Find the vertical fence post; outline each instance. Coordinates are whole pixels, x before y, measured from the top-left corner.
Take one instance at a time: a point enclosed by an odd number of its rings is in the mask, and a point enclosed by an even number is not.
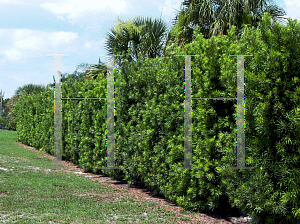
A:
[[[253,56],[251,55],[229,55],[232,56],[237,56],[237,121],[237,147],[236,151],[237,157],[237,167],[228,167],[231,169],[251,169],[254,167],[245,167],[245,134],[244,130],[245,126],[245,117],[244,119],[245,113],[245,89],[244,84],[245,86],[244,65],[244,56]]]
[[[62,104],[61,97],[62,99],[61,88],[61,75],[62,77],[61,70],[62,64],[61,60],[61,56],[69,56],[71,55],[57,54],[51,54],[46,56],[54,56],[55,62],[54,61],[55,68],[55,72],[54,79],[55,83],[54,96],[54,156],[56,157],[55,161],[55,165],[57,169],[61,169],[62,167],[62,109],[61,111]]]
[[[178,56],[184,56],[185,58],[185,92],[184,113],[184,169],[192,169],[192,96],[191,98],[192,86],[191,81],[192,75],[191,70],[192,72],[191,65],[191,56],[200,56],[198,55],[175,55]],[[178,167],[178,169],[182,169],[182,167]]]
[[[192,92],[191,85],[191,55],[186,55],[185,58],[185,90],[184,117],[184,165],[184,169],[192,169],[192,103],[191,90]]]
[[[107,71],[108,71],[107,76],[107,168],[110,169],[114,169],[115,167],[114,149],[115,144],[114,133],[114,69],[114,55],[110,55],[112,56],[108,56]]]
[[[115,158],[114,154],[115,150],[115,144],[114,127],[115,125],[114,120],[115,110],[114,112],[115,99],[115,95],[114,74],[114,56],[123,56],[121,55],[110,55],[106,57],[108,57],[107,64],[107,98],[106,96],[107,104],[107,156],[106,158],[107,162],[107,166],[105,167],[98,167],[95,169],[110,169],[108,170],[117,169],[124,169],[124,167],[116,167],[115,164]]]

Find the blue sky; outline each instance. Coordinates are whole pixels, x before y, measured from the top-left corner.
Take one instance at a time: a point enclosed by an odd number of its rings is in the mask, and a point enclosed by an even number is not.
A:
[[[108,54],[104,49],[105,37],[106,33],[115,25],[118,16],[125,21],[139,15],[159,18],[160,16],[169,24],[174,17],[176,10],[180,9],[181,0],[84,0],[0,0],[0,90],[5,92],[4,98],[11,98],[18,87],[28,84],[41,84],[45,85],[53,82],[54,68],[54,57],[47,57],[46,54],[71,54],[67,57],[62,57],[62,73],[72,73],[80,63],[86,63],[93,64],[97,63],[100,55]],[[285,9],[288,17],[300,21],[300,0],[275,0],[277,4]],[[103,55],[100,60],[107,61]]]

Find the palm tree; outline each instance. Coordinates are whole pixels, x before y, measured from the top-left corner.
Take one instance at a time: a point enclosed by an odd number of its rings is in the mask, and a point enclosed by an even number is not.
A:
[[[90,64],[86,63],[82,63],[78,65],[77,64],[75,71],[72,73],[76,76],[79,76],[77,77],[83,76],[84,73],[86,73],[90,66]]]
[[[207,39],[213,36],[221,35],[225,35],[232,25],[236,26],[237,36],[240,36],[242,30],[245,24],[249,24],[252,26],[257,27],[262,18],[263,14],[267,12],[271,15],[272,20],[275,22],[280,22],[287,19],[282,17],[286,15],[285,11],[280,7],[272,3],[271,0],[184,0],[182,4],[182,9],[177,14],[174,20],[173,28],[171,32],[171,37],[168,42],[173,41],[179,43],[182,41],[191,42],[193,38],[193,32],[198,24],[200,31],[203,35]]]
[[[164,45],[166,37],[168,33],[167,26],[161,19],[157,19],[145,18],[139,16],[126,22],[123,21],[118,18],[119,24],[115,28],[111,29],[111,32],[107,34],[107,41],[105,45],[106,50],[110,54],[118,55],[122,55],[130,61],[139,59],[138,58],[139,51],[143,58],[149,57],[150,58],[154,58],[157,56],[163,56],[164,52]],[[120,66],[120,61],[117,56],[116,61]]]
[[[90,65],[86,70],[84,74],[84,78],[87,80],[88,79],[96,79],[99,74],[105,75],[103,76],[104,78],[107,73],[107,65],[105,63],[101,62],[101,59],[99,58],[98,64]]]

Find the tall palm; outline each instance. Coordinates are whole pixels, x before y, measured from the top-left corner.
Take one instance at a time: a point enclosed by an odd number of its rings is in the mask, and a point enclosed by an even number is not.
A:
[[[74,72],[73,71],[73,75],[77,76],[78,77],[83,76],[84,73],[86,73],[90,66],[90,64],[86,63],[85,64],[84,62],[76,66],[76,68]]]
[[[184,0],[182,4],[182,9],[178,12],[174,21],[174,26],[171,32],[172,34],[170,39],[176,42],[183,40],[187,42],[191,42],[193,38],[193,32],[198,24],[201,33],[203,34],[204,38],[210,38],[210,37],[224,34],[225,36],[232,25],[237,27],[236,31],[238,36],[241,34],[241,31],[245,24],[249,24],[252,26],[257,27],[262,18],[263,14],[267,11],[271,16],[272,20],[275,22],[280,22],[284,19],[283,16],[286,15],[285,11],[280,7],[276,5],[270,0]]]
[[[105,45],[106,50],[109,54],[120,55],[124,55],[129,61],[136,60],[138,57],[139,51],[143,57],[155,58],[157,56],[162,56],[164,52],[164,45],[166,37],[168,33],[167,29],[167,25],[160,19],[145,18],[139,16],[132,19],[127,22],[118,19],[119,23],[115,28],[111,29],[111,32],[107,34],[107,41]],[[116,57],[117,62],[119,57]]]
[[[101,62],[100,57],[98,63],[99,64],[96,64],[90,65],[84,73],[85,80],[93,78],[92,79],[98,78],[96,77],[100,74],[101,74],[105,76],[107,73],[107,65],[105,63]]]

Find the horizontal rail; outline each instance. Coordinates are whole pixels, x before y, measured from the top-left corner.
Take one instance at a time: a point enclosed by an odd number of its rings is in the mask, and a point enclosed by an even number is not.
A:
[[[65,100],[106,100],[106,98],[95,97],[87,98],[82,97],[78,97],[72,98],[64,97],[60,99]]]

